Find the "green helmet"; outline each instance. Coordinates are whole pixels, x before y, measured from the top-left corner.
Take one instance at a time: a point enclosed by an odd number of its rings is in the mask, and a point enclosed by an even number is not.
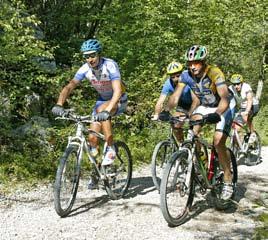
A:
[[[188,49],[185,54],[185,60],[187,61],[204,60],[206,59],[207,54],[207,50],[205,46],[198,45],[194,45]]]
[[[242,75],[238,74],[233,74],[231,77],[230,82],[233,84],[238,84],[243,82],[244,80]]]

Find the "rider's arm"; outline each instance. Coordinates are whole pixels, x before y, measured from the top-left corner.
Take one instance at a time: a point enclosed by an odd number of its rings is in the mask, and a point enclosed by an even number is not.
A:
[[[168,95],[161,94],[159,98],[158,99],[157,104],[156,102],[154,114],[157,118],[158,116],[163,109],[164,102],[167,96]]]
[[[63,106],[63,105],[73,90],[73,89],[81,82],[75,79],[72,79],[62,90],[59,96],[57,103],[58,105]]]
[[[247,104],[246,109],[244,112],[248,114],[250,111],[252,107],[253,101],[253,94],[251,90],[250,92],[248,92],[246,96],[247,100]]]
[[[228,89],[226,84],[221,84],[223,85],[217,86],[217,92],[220,98],[220,101],[217,109],[216,112],[220,115],[227,110],[227,109],[229,105],[228,96],[229,92],[228,94]]]
[[[121,97],[123,91],[122,88],[121,80],[117,79],[119,80],[114,80],[112,81],[113,95],[110,101],[109,102],[109,103],[105,110],[109,112],[113,112],[111,111],[117,108],[116,107]]]
[[[196,96],[192,90],[191,91],[192,103],[190,108],[188,112],[189,116],[191,116],[191,115],[196,108],[200,105],[200,101],[198,97]]]
[[[170,97],[168,103],[168,105],[167,105],[169,109],[172,109],[177,106],[180,99],[182,93],[185,86],[185,84],[181,83],[179,83],[176,88],[174,92]]]

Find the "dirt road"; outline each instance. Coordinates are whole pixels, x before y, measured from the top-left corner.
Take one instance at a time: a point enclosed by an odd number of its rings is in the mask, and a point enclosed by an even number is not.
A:
[[[86,183],[82,183],[82,189],[79,193],[73,211],[69,217],[61,218],[54,211],[51,185],[47,186],[40,186],[33,190],[27,192],[20,190],[8,196],[0,196],[0,239],[7,240],[45,239],[52,240],[58,239],[75,240],[88,239],[92,240],[101,239],[143,240],[147,239],[158,240],[167,239],[171,240],[186,239],[251,239],[258,223],[255,218],[266,209],[260,206],[264,203],[268,204],[268,146],[262,150],[263,162],[256,166],[239,166],[239,179],[236,196],[237,206],[229,211],[221,212],[215,210],[209,201],[204,197],[195,200],[190,220],[183,225],[176,228],[170,228],[165,221],[159,207],[159,195],[152,184],[149,165],[141,170],[134,173],[130,191],[126,198],[115,201],[111,201],[103,190],[94,190],[93,195],[86,187]],[[259,206],[256,202],[263,203]]]

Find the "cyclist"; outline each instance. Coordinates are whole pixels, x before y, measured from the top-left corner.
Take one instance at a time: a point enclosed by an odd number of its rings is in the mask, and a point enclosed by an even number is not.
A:
[[[205,46],[197,45],[193,45],[186,51],[185,56],[186,62],[187,60],[188,69],[182,72],[181,77],[182,87],[176,91],[177,99],[179,99],[184,86],[188,85],[197,96],[199,98],[201,105],[194,110],[193,114],[198,113],[207,115],[206,120],[207,123],[216,124],[215,131],[213,139],[213,143],[217,151],[220,163],[223,168],[224,174],[224,184],[220,199],[226,200],[230,199],[233,194],[232,176],[230,166],[230,160],[227,151],[226,144],[226,140],[231,128],[232,121],[234,116],[235,101],[232,95],[228,90],[225,80],[225,76],[219,68],[211,65],[206,62],[207,54],[207,50]],[[194,130],[196,134],[200,132],[201,128],[200,126],[195,126]]]
[[[236,101],[238,110],[238,114],[235,120],[237,122],[241,124],[239,125],[243,125],[247,124],[251,133],[250,137],[253,141],[256,136],[254,130],[253,121],[253,117],[258,113],[259,109],[259,102],[255,96],[254,95],[251,86],[247,83],[245,83],[242,75],[238,74],[233,74],[230,80],[231,84],[229,87],[233,93]],[[239,132],[240,128],[237,124],[236,127]]]
[[[164,108],[164,104],[167,97],[173,94],[179,84],[181,72],[183,71],[183,66],[181,63],[173,61],[168,65],[167,70],[168,77],[163,85],[162,90],[155,107],[154,115],[152,116],[152,120],[158,120],[161,113]],[[176,113],[174,113],[174,116],[178,116],[180,114],[191,114],[198,105],[199,104],[199,100],[195,94],[191,91],[190,87],[186,86],[183,91],[182,96],[178,102],[178,103],[170,105],[169,108],[172,109],[176,106]],[[183,141],[183,133],[181,128],[181,124],[174,124],[172,127],[175,135],[178,141]]]
[[[112,59],[106,58],[101,56],[102,47],[101,43],[96,39],[89,39],[81,44],[81,51],[86,62],[79,68],[74,77],[61,91],[56,105],[52,108],[52,112],[56,115],[63,116],[65,112],[63,105],[71,93],[84,79],[88,79],[91,85],[95,88],[99,95],[99,96],[93,109],[92,115],[94,116],[95,122],[91,124],[90,128],[98,132],[103,131],[107,145],[102,165],[108,165],[112,164],[116,154],[113,143],[111,116],[119,114],[125,111],[127,104],[127,96],[125,87],[121,79],[119,68],[116,62]],[[96,156],[98,153],[98,143],[97,137],[91,134],[89,136],[90,150],[92,154]],[[93,178],[92,176],[89,187],[94,187],[98,179]]]

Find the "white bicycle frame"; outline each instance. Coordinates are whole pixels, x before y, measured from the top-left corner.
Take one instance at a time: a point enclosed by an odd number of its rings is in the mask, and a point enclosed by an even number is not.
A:
[[[83,155],[83,151],[86,152],[89,160],[94,166],[100,177],[103,180],[107,179],[107,177],[105,173],[105,171],[100,171],[99,167],[97,166],[97,162],[95,157],[93,157],[90,153],[88,144],[84,135],[84,133],[90,133],[94,135],[103,140],[105,140],[105,138],[103,134],[95,132],[94,130],[88,129],[85,127],[83,123],[91,123],[93,121],[89,120],[83,120],[83,122],[82,121],[78,121],[75,125],[76,125],[76,131],[75,136],[68,136],[68,139],[67,148],[70,146],[77,146],[78,148],[78,155],[79,153],[78,159],[78,163],[80,166],[82,159]],[[67,119],[69,118],[62,117],[58,117],[61,119]]]
[[[239,151],[242,153],[246,153],[248,150],[249,145],[248,142],[241,142],[244,140],[241,140],[238,132],[236,128],[234,127],[232,127],[232,129],[230,139],[231,143],[230,141],[231,146],[233,146],[235,140],[239,148]],[[242,127],[241,125],[235,122],[233,122],[234,125],[238,125],[238,126]]]

